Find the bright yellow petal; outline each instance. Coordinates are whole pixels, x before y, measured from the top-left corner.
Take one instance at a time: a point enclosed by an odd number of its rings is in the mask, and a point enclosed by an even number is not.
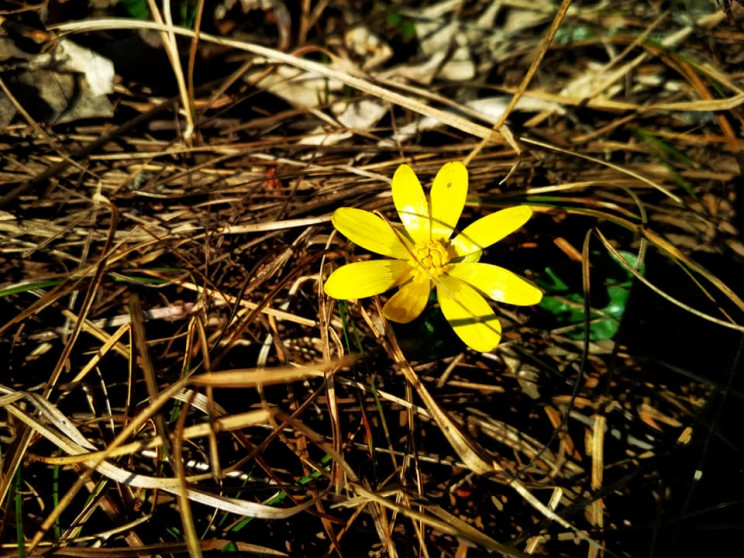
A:
[[[495,349],[501,338],[501,325],[488,303],[474,288],[454,277],[441,276],[437,288],[437,295],[442,312],[456,333],[465,343],[476,351],[485,352]]]
[[[409,165],[402,164],[397,168],[392,181],[392,192],[394,203],[403,224],[415,243],[430,241],[430,221],[428,203],[420,182]]]
[[[525,224],[532,214],[532,210],[526,206],[515,206],[490,214],[476,221],[467,227],[455,238],[451,242],[458,256],[464,257],[468,260],[477,260],[482,250],[490,246],[518,229]]]
[[[374,260],[347,264],[334,271],[325,283],[324,290],[327,295],[337,299],[354,299],[368,297],[382,293],[402,283],[410,277],[412,270],[407,262],[399,260]]]
[[[434,180],[431,190],[431,236],[433,240],[448,240],[452,234],[462,213],[467,196],[468,186],[468,173],[464,164],[460,162],[450,162],[441,167]]]
[[[430,279],[422,274],[415,274],[413,280],[402,286],[398,292],[392,297],[388,301],[383,308],[383,313],[389,320],[400,323],[409,323],[420,315],[426,307],[428,301],[431,288]]]
[[[354,208],[339,208],[333,213],[332,222],[335,228],[353,242],[370,251],[397,259],[407,259],[411,256],[400,238],[401,233],[394,231],[392,227],[380,217],[370,212]]]
[[[542,298],[542,292],[524,279],[508,270],[498,266],[482,263],[455,263],[448,268],[447,274],[466,282],[496,302],[527,306],[539,303]]]

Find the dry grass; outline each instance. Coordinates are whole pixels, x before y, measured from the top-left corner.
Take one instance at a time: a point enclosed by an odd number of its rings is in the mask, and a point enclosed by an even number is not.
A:
[[[411,40],[376,8],[366,15],[380,25],[379,37],[399,47],[388,64],[361,71],[365,59],[339,37],[368,10],[305,2],[288,7],[300,30],[285,26],[284,13],[276,7],[276,36],[206,33],[173,26],[173,14],[161,13],[150,22],[110,19],[56,22],[51,36],[66,34],[96,47],[144,29],[160,33],[168,75],[151,83],[120,75],[113,117],[53,126],[24,109],[24,99],[4,89],[20,113],[1,133],[0,208],[0,351],[7,365],[0,381],[2,459],[0,537],[7,555],[111,556],[200,555],[221,550],[268,556],[481,556],[621,556],[674,555],[682,548],[727,548],[741,526],[741,442],[736,438],[741,397],[742,271],[741,207],[744,86],[740,69],[743,9],[732,2],[730,16],[710,5],[700,13],[623,1],[596,5],[504,2],[498,26],[468,42],[486,3],[462,3],[458,12],[459,36],[478,64],[474,78],[455,82],[441,77],[446,58],[417,83],[395,65],[426,66]],[[361,253],[331,229],[330,214],[340,205],[390,211],[389,180],[398,164],[409,161],[427,181],[446,160],[467,160],[472,188],[465,219],[515,204],[531,204],[537,216],[489,257],[542,282],[553,270],[572,280],[570,292],[547,292],[590,318],[568,325],[544,309],[498,308],[507,333],[495,354],[474,354],[452,338],[434,310],[413,327],[394,327],[381,317],[379,299],[340,303],[324,296],[321,284],[332,269]],[[602,340],[594,335],[608,291],[603,267],[609,253],[632,288],[616,334]],[[326,80],[315,106],[295,106],[279,99],[270,78],[288,69]],[[349,127],[332,106],[368,100],[381,104],[386,115],[368,129]],[[482,116],[467,101],[504,94],[502,113]],[[440,127],[401,133],[421,115],[439,121]],[[265,46],[295,32],[303,39],[288,51]],[[402,21],[415,22],[415,8],[401,6]],[[637,265],[625,261],[620,251],[637,255]]]

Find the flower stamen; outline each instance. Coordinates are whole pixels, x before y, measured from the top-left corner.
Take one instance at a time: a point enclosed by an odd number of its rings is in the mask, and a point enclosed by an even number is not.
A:
[[[420,243],[415,246],[412,251],[411,266],[418,272],[436,278],[444,274],[447,266],[451,260],[450,253],[440,240],[432,240],[425,243]]]

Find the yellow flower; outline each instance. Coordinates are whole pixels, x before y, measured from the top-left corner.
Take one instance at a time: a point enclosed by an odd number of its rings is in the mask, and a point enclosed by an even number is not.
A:
[[[345,265],[334,271],[325,283],[324,291],[335,299],[356,299],[380,294],[396,286],[401,288],[383,307],[383,313],[390,320],[401,323],[408,323],[420,315],[426,306],[431,288],[436,287],[441,311],[458,336],[471,348],[483,352],[493,350],[501,340],[501,326],[485,297],[497,302],[519,305],[534,305],[542,299],[542,293],[534,285],[502,267],[478,262],[483,250],[518,229],[530,218],[532,211],[528,206],[518,206],[502,210],[479,219],[450,239],[463,210],[468,190],[468,175],[466,167],[461,162],[451,162],[442,166],[433,182],[429,200],[411,167],[402,164],[395,172],[392,183],[393,201],[404,227],[392,225],[376,214],[355,208],[340,208],[335,211],[332,220],[334,227],[357,245],[393,259],[363,261]]]

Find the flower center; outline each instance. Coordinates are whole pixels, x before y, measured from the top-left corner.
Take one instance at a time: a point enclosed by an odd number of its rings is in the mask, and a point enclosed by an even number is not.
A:
[[[446,247],[439,240],[433,240],[423,244],[418,244],[412,249],[413,256],[411,264],[414,268],[420,271],[424,271],[435,278],[441,276],[444,272],[450,260],[450,256]]]

